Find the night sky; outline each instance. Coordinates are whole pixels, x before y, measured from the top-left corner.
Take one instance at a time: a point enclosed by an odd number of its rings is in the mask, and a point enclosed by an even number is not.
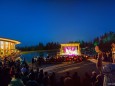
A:
[[[53,42],[65,43],[71,41],[75,41],[80,40],[89,41],[94,39],[94,38],[103,34],[106,32],[112,31],[115,32],[115,1],[113,0],[102,0],[104,1],[98,0],[87,0],[89,1],[81,0],[55,0],[18,0],[12,1],[8,0],[0,0],[0,37],[8,38],[17,40],[21,42],[22,44],[20,45],[34,45],[39,43],[40,42],[44,43],[55,41]]]

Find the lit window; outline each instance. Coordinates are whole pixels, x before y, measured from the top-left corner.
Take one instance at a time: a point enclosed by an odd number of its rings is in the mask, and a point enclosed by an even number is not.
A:
[[[5,48],[3,47],[5,46],[1,45],[1,49]]]
[[[6,43],[7,46],[8,44],[8,42],[4,42]]]
[[[4,47],[4,42],[2,41],[0,41],[0,48],[3,49]]]
[[[6,49],[8,49],[8,46],[6,46]]]
[[[5,43],[2,41],[0,41],[0,44],[3,45]]]

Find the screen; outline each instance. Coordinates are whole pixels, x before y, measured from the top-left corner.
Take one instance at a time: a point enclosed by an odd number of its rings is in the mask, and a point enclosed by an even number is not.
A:
[[[63,47],[63,54],[66,55],[77,55],[78,53],[77,54],[78,50],[78,47],[76,46],[65,46],[67,47]]]

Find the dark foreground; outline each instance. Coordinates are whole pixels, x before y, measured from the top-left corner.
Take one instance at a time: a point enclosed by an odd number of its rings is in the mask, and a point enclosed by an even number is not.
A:
[[[98,74],[98,72],[96,68],[96,60],[92,59],[89,60],[77,63],[69,62],[65,62],[60,64],[50,65],[43,65],[41,68],[35,67],[34,66],[32,70],[31,64],[29,67],[27,64],[20,65],[20,62],[12,62],[9,64],[5,64],[0,67],[0,86],[99,86],[96,84],[100,84],[101,86],[102,82],[102,79],[99,79],[98,83],[96,78]],[[106,64],[108,63],[103,63]],[[101,78],[101,76],[99,77]],[[93,72],[94,71],[96,72]]]
[[[41,67],[42,70],[43,68],[44,72],[55,72],[58,76],[62,76],[63,75],[67,72],[71,72],[69,73],[72,74],[75,72],[78,72],[79,75],[82,79],[84,75],[87,71],[90,75],[93,71],[94,71],[98,73],[99,73],[99,72],[96,67],[96,64],[97,60],[93,59],[89,59],[89,60],[78,63],[69,62],[65,62],[60,64],[50,65],[49,66],[47,65]],[[107,62],[103,62],[103,65],[108,64]]]

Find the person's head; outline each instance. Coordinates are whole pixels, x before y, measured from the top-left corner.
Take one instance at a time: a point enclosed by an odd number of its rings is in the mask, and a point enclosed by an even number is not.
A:
[[[29,78],[30,80],[34,80],[35,78],[35,76],[31,74],[29,74]]]
[[[9,74],[10,70],[11,69],[7,67],[5,68],[4,69],[4,74]]]
[[[11,70],[14,70],[16,68],[13,66],[12,65]]]
[[[41,68],[40,73],[43,73],[43,69],[42,70]]]
[[[71,86],[72,84],[72,79],[70,77],[66,77],[64,80],[64,86]]]
[[[76,76],[79,74],[76,72],[73,74]]]
[[[96,76],[97,74],[94,70],[92,73],[93,76]]]
[[[55,72],[53,72],[52,75],[55,76]]]
[[[48,72],[44,72],[44,75],[47,76],[48,74]]]
[[[15,73],[15,78],[17,79],[21,78],[20,77],[19,73]]]
[[[32,68],[30,71],[32,74],[34,72]]]
[[[64,77],[62,75],[59,79],[61,80],[59,81],[63,81],[64,79]]]
[[[66,72],[66,75],[69,76],[70,74],[70,72]]]
[[[39,68],[37,68],[37,72],[39,72]]]

